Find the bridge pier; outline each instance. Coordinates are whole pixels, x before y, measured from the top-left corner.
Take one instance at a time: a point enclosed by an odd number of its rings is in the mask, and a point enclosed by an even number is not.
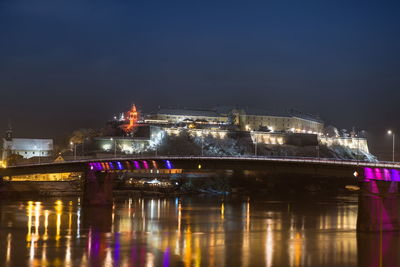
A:
[[[117,174],[110,172],[96,172],[91,170],[86,173],[86,177],[84,177],[83,190],[82,189],[83,195],[83,205],[111,205],[113,200],[113,181]]]
[[[357,231],[375,232],[386,231],[400,231],[400,223],[398,187],[398,182],[369,180],[367,181],[361,182],[361,189],[359,193],[359,202],[357,222]]]

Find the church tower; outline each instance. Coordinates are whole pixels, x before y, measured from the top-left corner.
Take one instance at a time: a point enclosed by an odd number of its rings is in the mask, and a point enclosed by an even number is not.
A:
[[[12,141],[13,137],[13,134],[11,124],[9,120],[8,126],[8,130],[6,131],[5,138],[6,141]]]
[[[8,129],[5,134],[5,138],[3,138],[2,146],[0,147],[1,149],[1,160],[4,161],[5,161],[10,153],[11,147],[12,149],[12,144],[13,134],[11,125],[10,120],[8,124]]]

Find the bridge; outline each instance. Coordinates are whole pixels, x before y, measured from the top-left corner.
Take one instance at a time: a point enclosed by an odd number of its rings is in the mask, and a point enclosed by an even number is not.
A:
[[[112,203],[112,183],[120,173],[135,170],[147,171],[179,169],[188,170],[239,170],[262,171],[272,176],[280,176],[284,177],[288,175],[302,177],[306,176],[318,178],[352,178],[355,184],[359,184],[359,207],[357,225],[357,229],[361,231],[389,231],[400,230],[400,219],[398,201],[398,184],[400,180],[400,164],[389,162],[370,162],[333,159],[260,157],[211,157],[189,156],[134,156],[136,157],[91,159],[62,162],[14,166],[0,170],[0,177],[8,177],[38,173],[83,172],[82,183],[83,203],[87,205],[102,205]]]

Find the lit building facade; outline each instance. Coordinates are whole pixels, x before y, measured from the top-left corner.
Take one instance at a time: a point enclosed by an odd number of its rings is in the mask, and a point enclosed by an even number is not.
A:
[[[27,159],[34,157],[47,157],[52,155],[53,149],[53,139],[37,139],[15,138],[3,138],[2,153],[2,160],[6,160],[9,155],[14,154],[19,155]]]
[[[156,122],[170,124],[174,124],[182,122],[195,122],[207,124],[228,124],[228,116],[221,115],[215,111],[211,110],[184,109],[160,109],[155,113],[149,115],[145,121],[152,122]]]
[[[94,146],[93,151],[100,153],[112,153],[135,154],[154,149],[159,146],[164,136],[164,131],[160,127],[154,126],[142,125],[136,127],[133,136],[129,137],[122,137],[118,136],[108,137],[97,137],[93,139]]]
[[[295,114],[284,115],[280,114],[273,114],[269,112],[260,111],[238,110],[234,113],[235,119],[239,125],[241,130],[250,131],[263,131],[267,130],[273,132],[289,132],[298,133],[321,134],[324,128],[324,122],[317,117],[314,117],[309,115]]]
[[[191,122],[209,124],[231,124],[236,125],[243,131],[259,131],[282,132],[307,133],[312,134],[320,134],[323,132],[324,124],[322,120],[317,117],[299,112],[291,112],[287,114],[275,114],[271,112],[261,110],[257,110],[225,107],[226,108],[216,108],[216,110],[177,109],[161,109],[156,113],[149,115],[145,121],[149,123],[156,122],[154,123],[174,124],[182,122]]]
[[[368,143],[366,138],[348,137],[334,137],[320,136],[318,141],[322,144],[329,146],[342,146],[350,148],[356,150],[360,150],[369,153]]]

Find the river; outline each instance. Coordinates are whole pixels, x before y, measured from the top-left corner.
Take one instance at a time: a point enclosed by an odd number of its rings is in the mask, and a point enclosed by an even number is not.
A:
[[[394,233],[372,234],[356,232],[357,208],[357,196],[339,196],[331,197],[311,196],[305,197],[297,196],[292,199],[200,196],[184,196],[177,198],[125,197],[116,198],[113,205],[108,207],[82,207],[79,198],[4,200],[0,201],[0,266],[7,266],[378,266],[381,258],[385,266],[399,266],[399,235]]]

